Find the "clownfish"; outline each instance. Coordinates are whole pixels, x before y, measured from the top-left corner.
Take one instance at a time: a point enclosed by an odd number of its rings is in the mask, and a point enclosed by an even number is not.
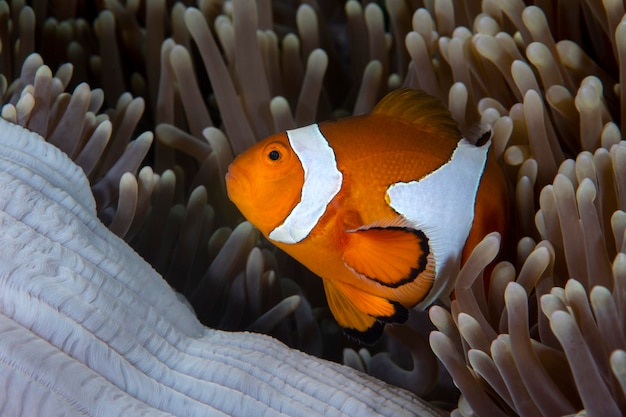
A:
[[[504,232],[507,221],[507,185],[497,164],[489,156],[490,140],[479,146],[463,138],[449,111],[438,99],[418,90],[400,89],[390,93],[379,102],[370,114],[314,124],[273,135],[259,142],[238,156],[229,167],[226,179],[228,196],[246,218],[261,231],[266,238],[322,278],[329,308],[347,335],[364,343],[372,343],[379,338],[386,323],[403,322],[408,318],[408,309],[426,306],[452,287],[451,282],[465,259],[482,238],[492,231]]]

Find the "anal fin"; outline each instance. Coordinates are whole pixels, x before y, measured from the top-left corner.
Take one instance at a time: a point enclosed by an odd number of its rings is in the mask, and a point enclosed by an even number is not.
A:
[[[377,341],[381,336],[385,322],[405,322],[408,317],[408,310],[398,303],[367,293],[351,285],[339,282],[324,280],[324,288],[329,306],[337,322],[349,337],[365,344],[371,344]]]

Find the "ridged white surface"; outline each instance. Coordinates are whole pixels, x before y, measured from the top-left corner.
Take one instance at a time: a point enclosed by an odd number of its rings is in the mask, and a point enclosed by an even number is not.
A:
[[[205,328],[176,296],[164,280],[128,246],[105,228],[96,217],[94,201],[85,176],[63,153],[34,134],[0,119],[0,416],[196,416],[219,415],[252,416],[288,415],[301,416],[394,416],[437,415],[412,395],[346,367],[318,359],[290,349],[272,338],[251,333],[228,333]]]

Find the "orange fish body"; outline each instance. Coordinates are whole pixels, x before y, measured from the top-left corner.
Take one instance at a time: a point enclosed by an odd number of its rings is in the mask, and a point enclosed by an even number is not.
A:
[[[476,146],[464,140],[446,108],[436,99],[420,91],[404,89],[392,92],[379,103],[370,115],[311,125],[268,137],[240,155],[230,166],[226,179],[229,196],[245,217],[271,241],[323,279],[329,306],[338,323],[352,336],[365,342],[375,341],[380,335],[385,322],[402,322],[407,319],[409,307],[432,302],[449,284],[460,264],[482,238],[491,231],[504,231],[507,218],[507,187],[497,165],[487,157],[489,144]]]

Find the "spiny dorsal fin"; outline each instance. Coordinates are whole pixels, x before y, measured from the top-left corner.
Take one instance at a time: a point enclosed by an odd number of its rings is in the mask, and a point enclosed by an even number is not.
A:
[[[395,90],[385,96],[373,109],[372,114],[382,114],[401,119],[421,127],[422,129],[435,132],[444,135],[448,135],[458,140],[462,137],[457,123],[452,117],[450,112],[439,99],[426,93],[425,91],[406,88]]]

